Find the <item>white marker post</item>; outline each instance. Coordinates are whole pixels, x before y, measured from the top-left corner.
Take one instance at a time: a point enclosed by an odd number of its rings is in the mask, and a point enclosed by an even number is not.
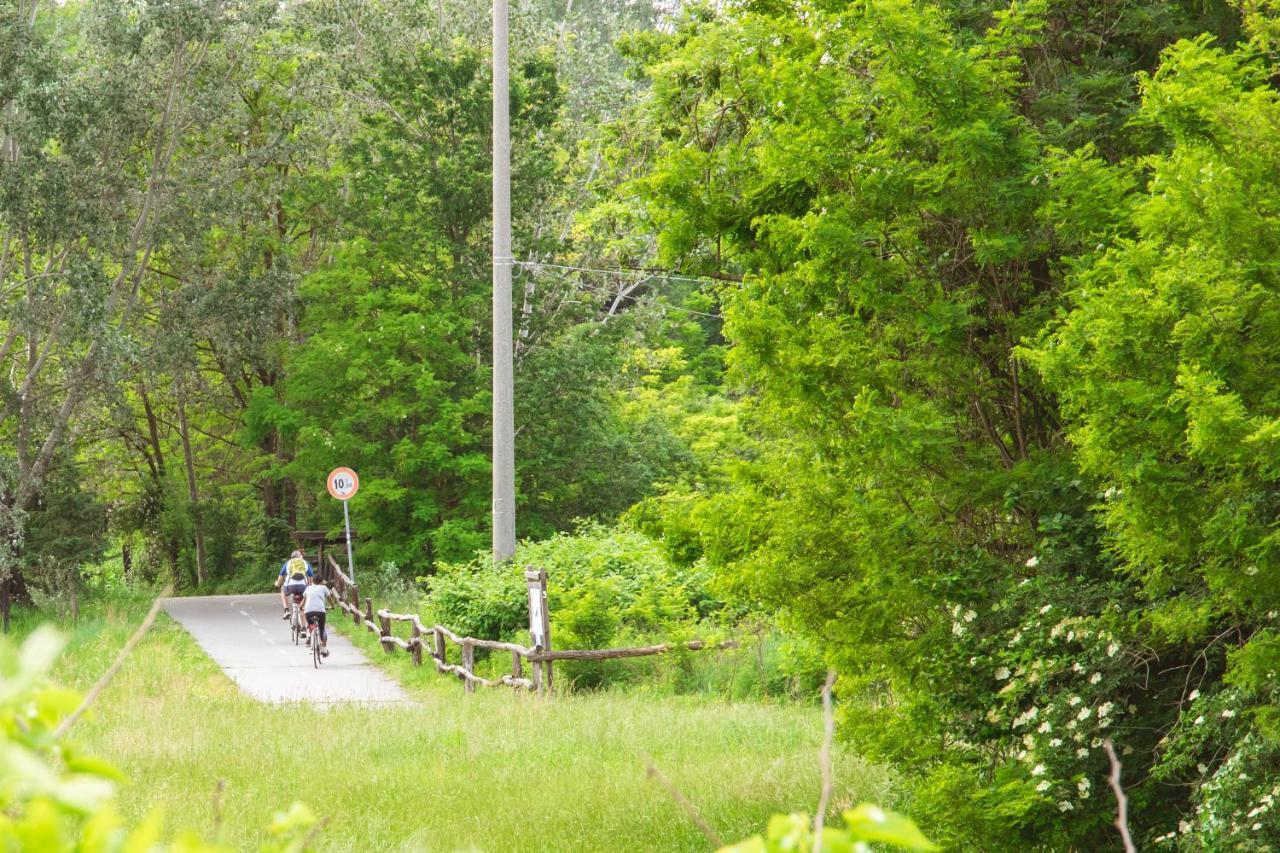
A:
[[[348,570],[351,581],[355,583],[355,577],[348,503],[349,499],[357,493],[359,486],[359,477],[352,469],[345,467],[339,467],[330,472],[327,479],[327,489],[332,497],[343,502],[345,531],[348,559]]]

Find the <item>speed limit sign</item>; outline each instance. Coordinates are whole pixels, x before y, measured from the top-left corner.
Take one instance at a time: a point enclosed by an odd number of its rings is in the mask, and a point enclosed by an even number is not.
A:
[[[327,478],[327,489],[331,496],[343,502],[344,516],[348,562],[348,571],[353,582],[355,577],[353,553],[352,549],[348,500],[357,493],[359,486],[359,479],[357,475],[352,469],[345,467],[339,467],[330,472]]]
[[[357,493],[359,486],[359,478],[352,469],[345,467],[339,467],[330,472],[327,479],[327,485],[328,491],[333,498],[345,501],[352,497]]]

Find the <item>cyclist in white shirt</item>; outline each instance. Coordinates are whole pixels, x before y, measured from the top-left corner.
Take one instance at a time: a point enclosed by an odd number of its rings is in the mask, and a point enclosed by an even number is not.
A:
[[[303,593],[303,608],[307,624],[317,624],[321,646],[321,652],[323,656],[328,656],[327,643],[326,620],[327,611],[326,602],[333,594],[319,577],[313,575],[309,579],[309,583]]]

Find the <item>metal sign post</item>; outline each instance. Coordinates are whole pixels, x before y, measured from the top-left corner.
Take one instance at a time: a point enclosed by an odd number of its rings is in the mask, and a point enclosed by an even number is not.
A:
[[[342,501],[344,512],[344,520],[346,544],[348,557],[348,572],[351,582],[355,583],[355,575],[348,501],[357,493],[359,486],[359,478],[351,468],[339,467],[330,472],[327,479],[327,487],[331,496]]]
[[[355,576],[349,512],[349,504],[348,500],[343,500],[345,534],[348,559],[348,574],[354,584]]]

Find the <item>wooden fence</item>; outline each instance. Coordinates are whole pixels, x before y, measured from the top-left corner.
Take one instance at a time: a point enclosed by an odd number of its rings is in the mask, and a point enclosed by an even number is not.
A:
[[[371,596],[362,599],[357,585],[329,553],[320,557],[321,575],[330,582],[342,610],[352,618],[354,625],[378,634],[384,651],[390,655],[399,649],[409,654],[415,667],[423,664],[425,650],[439,673],[455,675],[464,682],[466,692],[474,692],[476,685],[490,687],[505,686],[543,693],[552,689],[554,661],[593,661],[656,655],[673,651],[735,648],[737,643],[732,641],[710,644],[700,640],[676,644],[670,643],[641,647],[576,650],[551,650],[550,645],[549,616],[546,605],[546,571],[528,570],[524,573],[532,599],[541,602],[530,607],[541,624],[533,636],[544,641],[528,647],[513,643],[461,636],[441,625],[425,625],[417,614],[402,614],[383,609],[375,610]],[[475,674],[475,652],[477,648],[511,654],[511,672],[494,680]],[[449,663],[447,653],[449,642],[460,648],[461,665]],[[392,629],[398,622],[409,625],[409,637],[396,637]],[[524,674],[526,662],[529,666],[529,675]]]

